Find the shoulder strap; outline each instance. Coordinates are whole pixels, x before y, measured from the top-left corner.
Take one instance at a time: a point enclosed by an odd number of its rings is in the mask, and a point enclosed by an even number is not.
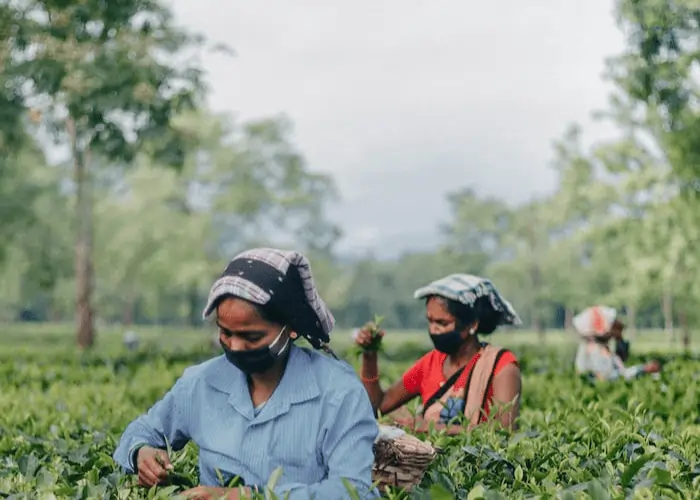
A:
[[[488,396],[488,389],[491,385],[495,374],[495,369],[502,356],[508,351],[504,349],[490,345],[486,345],[482,350],[480,357],[475,364],[469,376],[465,389],[465,406],[464,411],[465,415],[470,421],[470,427],[477,425],[481,419],[483,410],[484,410]]]
[[[427,401],[423,407],[421,415],[424,415],[426,410],[430,407],[437,401],[455,384],[457,380],[461,375],[466,367],[465,365],[452,375]]]

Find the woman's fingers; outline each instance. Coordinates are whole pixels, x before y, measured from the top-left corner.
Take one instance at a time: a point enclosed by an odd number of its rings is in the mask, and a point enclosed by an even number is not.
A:
[[[145,446],[139,449],[137,456],[137,464],[139,484],[148,487],[161,483],[168,476],[168,470],[172,470],[173,468],[166,451],[148,446]]]
[[[358,334],[356,340],[357,344],[362,345],[367,345],[371,341],[371,337],[368,331],[364,330],[361,330]]]
[[[372,333],[368,330],[360,330],[355,339],[356,343],[362,346],[366,346],[372,343],[374,337]],[[377,337],[383,338],[386,333],[382,330],[377,332]]]
[[[167,470],[158,462],[155,457],[150,457],[142,461],[139,470],[139,477],[143,476],[147,486],[151,486],[160,482],[167,477]]]
[[[159,483],[159,478],[149,469],[144,468],[139,470],[138,477],[139,481],[139,485],[149,487],[149,488]]]

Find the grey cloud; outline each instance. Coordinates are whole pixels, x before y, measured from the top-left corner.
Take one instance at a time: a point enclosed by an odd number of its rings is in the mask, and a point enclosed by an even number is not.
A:
[[[329,172],[336,178],[344,201],[331,212],[346,230],[345,248],[387,247],[398,241],[405,248],[422,244],[445,216],[444,197],[446,191],[468,183],[483,191],[518,201],[553,188],[554,176],[547,166],[552,154],[551,141],[561,135],[569,121],[579,121],[597,137],[611,132],[587,119],[592,110],[605,106],[608,87],[600,78],[604,58],[622,50],[622,38],[614,24],[610,3],[556,0],[487,2],[396,0],[346,2],[267,0],[236,2],[210,0],[205,4],[174,0],[181,21],[219,41],[231,44],[239,55],[233,59],[209,56],[204,59],[213,89],[211,106],[250,117],[286,112],[295,123],[297,143],[313,169]]]

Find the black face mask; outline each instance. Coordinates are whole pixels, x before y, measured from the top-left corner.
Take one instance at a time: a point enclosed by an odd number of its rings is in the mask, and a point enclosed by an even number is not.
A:
[[[287,349],[290,340],[289,337],[281,348],[274,347],[280,340],[286,328],[285,326],[271,344],[257,349],[247,350],[230,350],[220,339],[219,341],[222,348],[228,361],[247,375],[264,373],[274,366],[276,361]]]
[[[436,349],[441,352],[450,355],[456,353],[464,342],[461,336],[461,330],[455,328],[454,330],[440,334],[430,334],[431,339]]]

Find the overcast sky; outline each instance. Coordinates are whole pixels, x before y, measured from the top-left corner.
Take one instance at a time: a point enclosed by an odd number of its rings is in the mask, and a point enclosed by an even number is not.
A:
[[[517,202],[554,189],[555,179],[547,164],[552,160],[552,143],[573,120],[582,123],[590,140],[610,134],[610,129],[589,119],[592,111],[605,107],[610,86],[602,79],[605,58],[623,50],[623,40],[612,14],[612,0],[511,0],[470,2],[465,0],[247,0],[173,0],[181,23],[235,49],[236,57],[208,56],[204,61],[212,89],[211,108],[249,118],[285,113],[295,122],[294,140],[313,170],[331,173],[343,198],[332,208],[332,217],[341,224],[345,233],[340,249],[352,253],[373,249],[385,255],[439,244],[436,228],[448,218],[445,193],[470,184],[481,192]]]

